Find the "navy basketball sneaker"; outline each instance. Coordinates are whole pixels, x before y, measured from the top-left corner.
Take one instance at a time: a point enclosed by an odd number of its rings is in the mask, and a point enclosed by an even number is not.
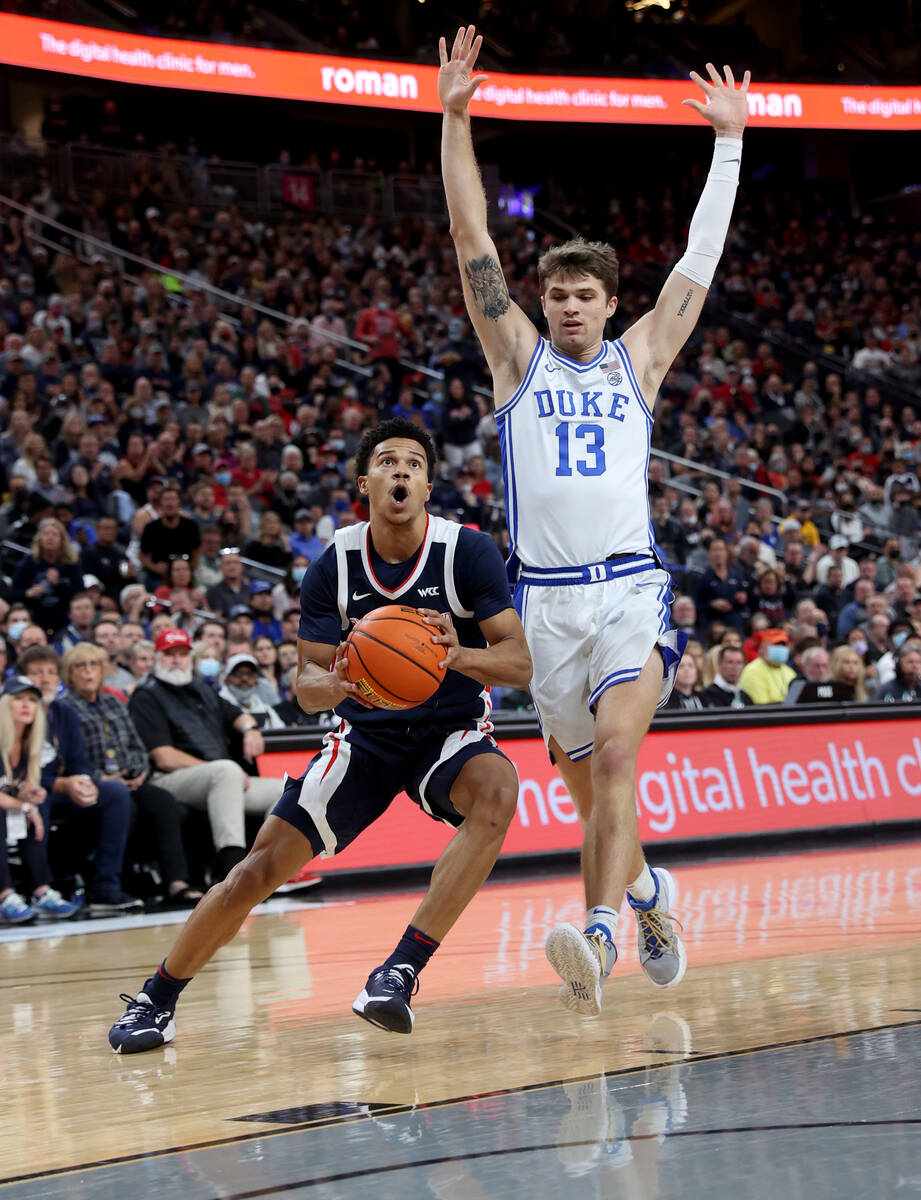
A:
[[[156,1048],[172,1041],[175,1035],[174,1010],[156,1007],[145,993],[141,992],[134,998],[126,993],[119,996],[127,1005],[125,1013],[110,1029],[108,1036],[111,1047],[117,1053],[124,1054],[137,1053]]]
[[[390,1032],[409,1034],[413,1029],[414,1015],[410,1002],[412,996],[419,990],[419,982],[414,970],[408,963],[385,968],[379,968],[370,975],[364,988],[353,1004],[353,1012],[375,1025]]]

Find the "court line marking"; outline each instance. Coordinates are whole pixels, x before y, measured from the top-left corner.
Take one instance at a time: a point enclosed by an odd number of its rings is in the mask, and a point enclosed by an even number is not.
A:
[[[588,1073],[569,1078],[506,1088],[412,1105],[404,1104],[376,1110],[374,1117],[441,1108],[504,1096],[520,1095],[570,1084],[595,1080],[602,1073],[607,1080],[627,1077],[651,1070],[661,1070],[677,1065],[717,1061],[832,1041],[921,1026],[921,1019],[834,1032],[733,1050],[696,1055],[692,1058],[679,1054],[672,1062],[657,1062],[611,1071]],[[309,1121],[274,1129],[264,1129],[254,1132],[88,1162],[0,1179],[0,1188],[33,1180],[50,1178],[113,1166],[301,1132],[316,1128],[325,1128],[374,1119],[371,1114]],[[223,1200],[243,1200],[247,1197],[269,1194],[265,1192],[249,1192]],[[807,1126],[796,1125],[782,1128],[799,1129]],[[869,1122],[853,1122],[857,1128]],[[240,1121],[247,1117],[236,1117],[227,1120]]]

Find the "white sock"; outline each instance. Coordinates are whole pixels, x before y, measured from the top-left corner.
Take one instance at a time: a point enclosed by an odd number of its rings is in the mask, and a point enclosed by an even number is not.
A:
[[[594,926],[600,926],[608,931],[609,940],[614,943],[619,913],[607,906],[599,905],[586,910],[586,921],[585,928],[588,929]]]
[[[656,883],[648,864],[644,864],[643,869],[637,879],[627,885],[627,891],[633,899],[641,903],[647,903],[653,900],[656,894]]]

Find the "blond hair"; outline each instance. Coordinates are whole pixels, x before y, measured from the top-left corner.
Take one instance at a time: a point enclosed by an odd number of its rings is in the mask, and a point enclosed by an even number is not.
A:
[[[35,717],[29,726],[23,732],[20,763],[25,756],[26,762],[26,776],[29,782],[38,785],[41,780],[41,761],[45,735],[45,718],[44,709],[40,698],[38,698]],[[11,779],[13,775],[11,756],[16,740],[16,733],[11,711],[12,695],[0,696],[0,757],[6,776]]]
[[[40,543],[42,531],[49,526],[53,526],[58,530],[61,540],[58,561],[66,565],[74,565],[78,560],[78,556],[71,542],[66,529],[62,522],[55,518],[47,517],[40,522],[31,544],[31,555],[38,562],[42,556]]]
[[[858,652],[849,645],[838,645],[832,652],[830,658],[830,678],[835,681],[840,681],[839,671],[846,655],[852,654],[858,659],[858,674],[854,684],[855,700],[864,701],[868,700],[865,684],[867,668]]]
[[[552,248],[543,254],[538,261],[538,275],[541,294],[546,292],[549,282],[555,276],[570,279],[588,275],[595,277],[601,282],[607,301],[616,294],[619,282],[619,265],[616,253],[610,245],[600,242],[587,242],[580,238],[576,238]]]
[[[703,668],[701,672],[701,687],[709,687],[714,681],[715,677],[719,670],[719,656],[723,648],[720,643],[708,649],[705,655]]]
[[[104,669],[108,662],[108,653],[102,648],[93,643],[84,641],[77,643],[66,651],[61,659],[60,668],[61,679],[66,687],[72,688],[72,673],[74,660],[78,654],[85,655]]]

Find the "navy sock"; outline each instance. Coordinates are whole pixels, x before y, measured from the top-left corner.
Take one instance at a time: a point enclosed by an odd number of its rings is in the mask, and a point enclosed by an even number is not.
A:
[[[409,925],[392,953],[382,965],[385,968],[396,966],[411,965],[417,975],[428,962],[431,957],[441,944],[412,925]]]
[[[165,968],[165,960],[158,968],[154,976],[147,980],[141,989],[156,1007],[175,1010],[180,994],[192,979],[178,979],[172,976]]]

